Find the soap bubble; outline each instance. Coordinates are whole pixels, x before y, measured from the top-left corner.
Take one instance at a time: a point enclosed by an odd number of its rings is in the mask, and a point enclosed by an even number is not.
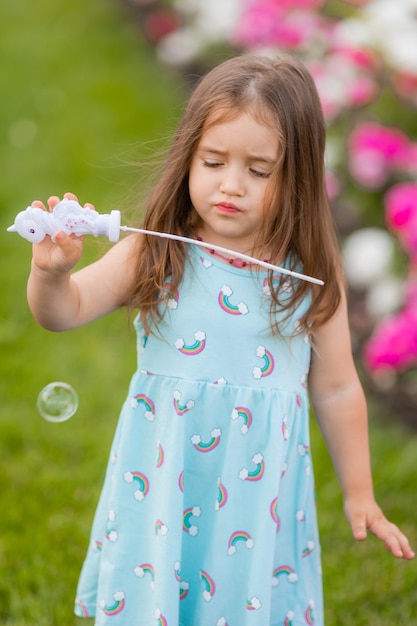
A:
[[[44,419],[50,422],[62,422],[67,420],[73,416],[78,407],[78,396],[74,389],[68,384],[64,382],[52,382],[42,389],[38,396],[37,403],[37,408]]]

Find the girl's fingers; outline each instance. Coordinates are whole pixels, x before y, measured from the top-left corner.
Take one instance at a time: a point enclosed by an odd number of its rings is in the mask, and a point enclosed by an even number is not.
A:
[[[78,197],[74,194],[70,192],[68,192],[64,194],[64,198],[69,200],[73,200],[77,202],[78,202]]]
[[[79,202],[78,197],[74,194],[70,192],[64,194],[64,198],[69,200],[73,200],[77,202]],[[85,203],[83,206],[90,209],[95,210],[95,206],[93,204],[89,203]]]
[[[43,202],[36,200],[31,203],[31,206],[37,208],[41,208],[42,210],[46,210],[46,208]]]
[[[48,207],[51,212],[57,204],[61,201],[61,198],[57,196],[50,196],[47,201]],[[70,192],[66,192],[62,198],[73,201],[78,202],[78,197],[74,194]],[[32,206],[41,208],[45,210],[45,206],[42,202],[38,201],[32,202]],[[94,205],[90,203],[86,203],[84,206],[89,208],[95,210]]]
[[[397,534],[392,534],[386,539],[385,544],[388,550],[392,552],[393,555],[399,558],[413,559],[415,555],[407,539],[401,532],[397,530]]]
[[[358,524],[354,526],[352,526],[352,529],[354,538],[358,541],[362,541],[366,539],[367,535],[366,527],[365,524]]]
[[[47,199],[48,206],[50,211],[59,203],[60,199],[58,196],[52,196]]]
[[[355,540],[362,541],[366,539],[367,535],[367,522],[366,517],[360,509],[359,511],[353,510],[354,511],[349,510],[349,507],[346,507],[346,514],[350,524],[352,530],[353,536]]]
[[[383,541],[387,550],[388,550],[396,557],[410,559],[414,558],[414,553],[411,548],[407,538],[396,526],[385,519],[381,519],[374,522],[369,529],[372,533]]]

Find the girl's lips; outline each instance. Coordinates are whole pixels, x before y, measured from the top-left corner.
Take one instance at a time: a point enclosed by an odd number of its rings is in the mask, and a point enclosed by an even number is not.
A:
[[[240,211],[234,204],[228,203],[220,203],[216,205],[216,206],[218,210],[224,213],[236,213]]]

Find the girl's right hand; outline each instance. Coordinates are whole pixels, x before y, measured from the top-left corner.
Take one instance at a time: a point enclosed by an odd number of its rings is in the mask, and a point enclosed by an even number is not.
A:
[[[41,243],[33,244],[33,263],[39,269],[45,272],[55,275],[62,275],[71,271],[81,258],[84,241],[84,236],[69,235],[61,230],[54,234],[54,242],[47,234]],[[60,198],[56,196],[51,196],[47,202],[50,212],[60,202]],[[47,210],[44,204],[39,201],[34,201],[31,206]],[[66,193],[63,198],[78,201],[77,196],[71,193]],[[90,208],[95,208],[90,204],[85,204]]]

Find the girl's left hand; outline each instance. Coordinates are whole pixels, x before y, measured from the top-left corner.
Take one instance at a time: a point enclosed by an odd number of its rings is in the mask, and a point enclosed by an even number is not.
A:
[[[406,536],[400,530],[396,525],[388,521],[380,508],[375,501],[372,499],[363,504],[349,502],[345,502],[345,514],[351,526],[354,538],[359,541],[365,540],[367,536],[367,530],[384,542],[385,548],[398,558],[413,559],[415,555]]]

